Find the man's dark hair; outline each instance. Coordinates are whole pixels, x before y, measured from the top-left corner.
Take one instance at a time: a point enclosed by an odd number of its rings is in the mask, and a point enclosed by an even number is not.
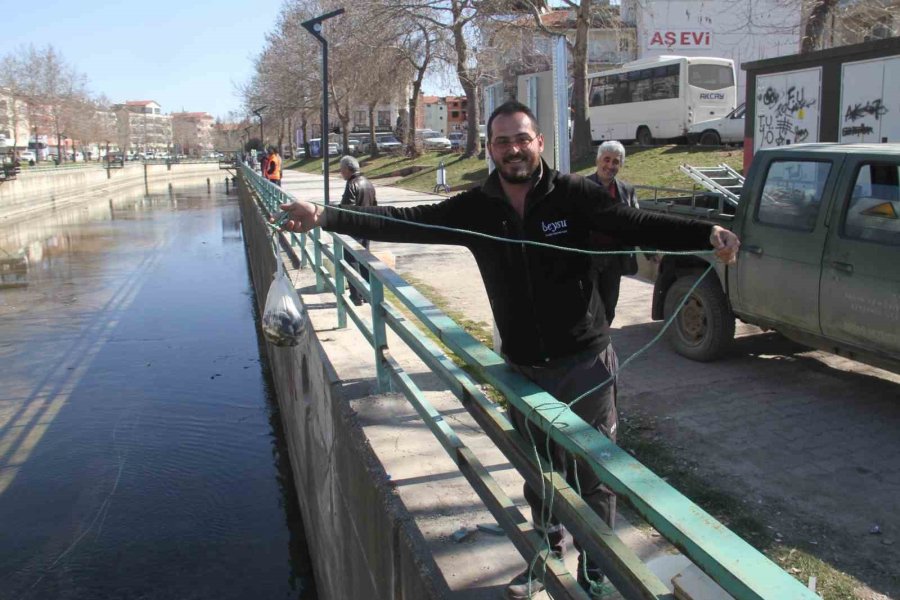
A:
[[[515,100],[508,100],[496,108],[492,113],[487,123],[487,141],[490,142],[492,138],[492,124],[495,118],[500,115],[504,115],[508,116],[518,113],[523,113],[529,118],[533,126],[535,134],[540,134],[540,127],[536,117],[530,108],[524,104]]]

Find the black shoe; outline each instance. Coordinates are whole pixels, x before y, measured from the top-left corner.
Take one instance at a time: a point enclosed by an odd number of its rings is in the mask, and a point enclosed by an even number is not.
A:
[[[599,567],[588,560],[586,569],[584,563],[586,556],[583,552],[578,556],[577,577],[578,585],[586,592],[589,598],[594,599],[604,598],[616,590],[608,581]]]
[[[361,306],[365,302],[364,301],[361,297],[351,295],[350,299],[352,303],[356,306]]]
[[[609,597],[612,593],[616,592],[614,587],[602,574],[596,577],[586,576],[580,569],[577,578],[578,584],[592,600],[598,600]]]

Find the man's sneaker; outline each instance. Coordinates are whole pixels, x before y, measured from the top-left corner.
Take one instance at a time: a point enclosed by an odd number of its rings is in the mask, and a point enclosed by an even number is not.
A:
[[[609,597],[616,592],[615,588],[605,577],[601,576],[597,579],[588,579],[579,571],[577,579],[579,585],[587,594],[592,600],[598,600]]]
[[[539,569],[534,569],[526,568],[523,572],[516,576],[508,585],[506,589],[506,598],[510,600],[524,600],[532,597],[538,593],[544,590],[545,586],[541,581],[539,575]]]

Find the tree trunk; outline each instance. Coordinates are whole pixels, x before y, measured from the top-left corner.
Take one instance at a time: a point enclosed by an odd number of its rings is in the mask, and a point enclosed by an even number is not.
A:
[[[421,88],[424,73],[418,73],[416,78],[413,83],[412,94],[408,101],[408,107],[409,122],[406,139],[407,149],[407,156],[414,157],[418,157],[420,154],[415,142],[415,134],[417,114],[417,102]]]
[[[807,18],[801,43],[801,54],[808,53],[817,50],[821,44],[824,27],[828,15],[833,11],[837,4],[838,0],[814,0],[810,8],[810,13]]]
[[[307,158],[309,157],[308,129],[308,119],[304,113],[301,117],[301,132],[303,143],[304,149],[304,153]]]
[[[293,159],[296,159],[296,154],[295,150],[293,122],[293,118],[289,116],[288,121],[288,145],[290,154]]]
[[[468,57],[468,50],[462,24],[455,18],[456,23],[453,28],[453,35],[457,58],[456,68],[459,80],[467,100],[467,137],[466,148],[462,158],[470,158],[478,155],[481,149],[479,133],[478,129],[480,112],[477,100],[477,88],[475,74],[467,67]]]
[[[350,124],[349,110],[347,110],[344,116],[339,117],[340,122],[341,124],[343,152],[344,155],[350,155],[351,153],[349,150],[349,122]]]
[[[368,107],[369,117],[369,132],[370,136],[369,151],[371,158],[377,158],[379,154],[376,141],[375,128],[375,120],[374,116],[375,110],[375,103],[369,103]]]
[[[572,139],[570,143],[570,159],[572,167],[591,158],[591,140],[590,125],[588,115],[588,104],[587,65],[588,39],[591,15],[591,2],[587,0],[582,0],[577,14],[575,43],[573,53],[573,84],[572,103],[574,111]]]

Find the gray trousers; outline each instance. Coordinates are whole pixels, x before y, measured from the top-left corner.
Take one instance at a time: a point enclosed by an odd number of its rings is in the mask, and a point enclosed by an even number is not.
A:
[[[510,364],[511,368],[534,382],[561,402],[569,403],[585,392],[605,381],[618,371],[617,357],[611,344],[600,353],[582,354],[553,361],[546,366],[526,366]],[[552,460],[554,468],[564,474],[568,483],[576,490],[576,473],[582,496],[587,503],[611,528],[615,525],[616,496],[600,482],[593,470],[567,453],[563,447],[551,441],[550,446],[551,457],[547,456],[546,436],[540,429],[528,423],[527,417],[510,405],[509,411],[514,427],[528,441],[533,439],[541,456]],[[616,381],[614,377],[609,384],[579,401],[571,410],[615,443],[617,433]],[[559,522],[544,505],[539,490],[533,490],[526,484],[524,488],[525,497],[531,508],[536,527],[548,535],[552,550],[562,553],[563,529]],[[588,569],[593,577],[597,577],[600,569],[588,559]],[[575,546],[580,550],[579,542],[575,539]]]

